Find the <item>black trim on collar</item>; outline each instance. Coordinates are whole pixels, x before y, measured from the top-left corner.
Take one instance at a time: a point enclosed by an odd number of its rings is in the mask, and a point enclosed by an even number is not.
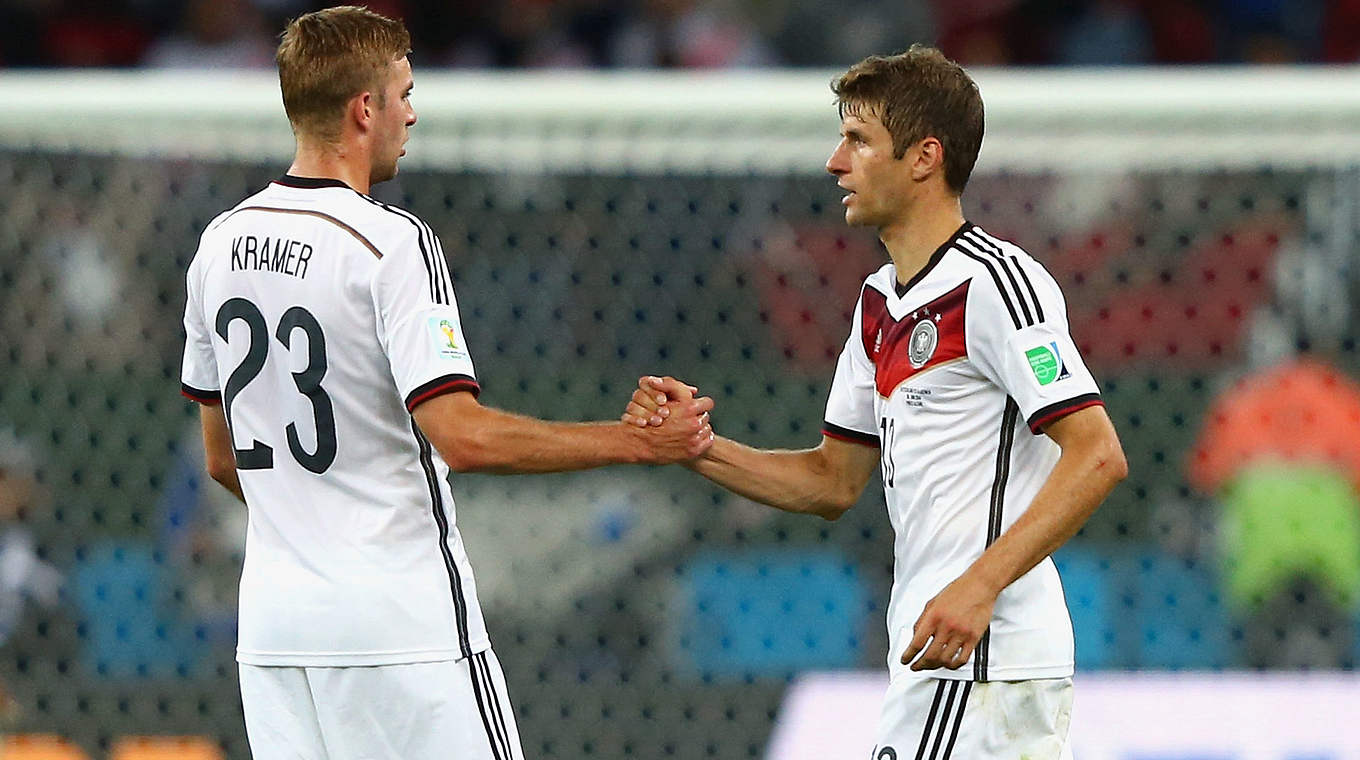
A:
[[[908,291],[934,269],[946,253],[963,234],[974,227],[970,222],[965,221],[931,256],[926,265],[905,283],[895,280],[894,284],[896,295],[900,298],[904,297]]]
[[[284,174],[273,182],[289,187],[305,189],[316,189],[333,187],[347,189],[352,189],[343,181],[332,178],[299,177],[294,175]]]

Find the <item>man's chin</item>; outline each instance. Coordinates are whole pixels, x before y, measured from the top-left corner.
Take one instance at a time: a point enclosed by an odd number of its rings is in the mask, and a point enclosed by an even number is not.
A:
[[[864,219],[863,215],[857,212],[853,209],[846,209],[845,214],[845,221],[847,225],[853,227],[868,226],[870,223]]]
[[[371,174],[371,184],[376,184],[390,180],[396,177],[398,169],[395,163],[390,167],[376,171]]]

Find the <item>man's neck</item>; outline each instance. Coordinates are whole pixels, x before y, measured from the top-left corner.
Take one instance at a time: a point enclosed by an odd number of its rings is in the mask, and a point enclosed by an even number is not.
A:
[[[896,222],[879,229],[879,235],[895,266],[898,282],[904,284],[908,282],[926,266],[934,252],[950,238],[965,221],[959,199],[953,195],[931,202],[924,203],[912,209]]]
[[[371,186],[367,159],[342,146],[299,144],[293,162],[288,171],[290,175],[301,177],[333,179],[341,181],[358,192],[368,194]]]

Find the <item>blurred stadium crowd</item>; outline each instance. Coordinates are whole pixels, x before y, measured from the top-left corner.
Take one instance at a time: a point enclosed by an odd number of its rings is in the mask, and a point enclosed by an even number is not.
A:
[[[503,0],[499,2],[412,0],[377,0],[366,5],[406,20],[413,31],[418,64],[456,67],[685,68],[840,65],[871,53],[903,48],[912,42],[932,42],[965,65],[1086,65],[1344,62],[1360,60],[1360,0],[912,0],[904,3],[873,0]],[[10,0],[0,5],[0,67],[268,67],[272,62],[274,35],[288,17],[329,4],[296,0]]]

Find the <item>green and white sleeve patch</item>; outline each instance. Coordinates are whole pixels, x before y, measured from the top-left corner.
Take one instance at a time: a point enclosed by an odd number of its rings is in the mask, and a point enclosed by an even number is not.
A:
[[[1034,377],[1040,386],[1045,386],[1057,381],[1065,379],[1071,376],[1064,363],[1056,342],[1051,342],[1046,346],[1040,346],[1027,350],[1025,354]]]

